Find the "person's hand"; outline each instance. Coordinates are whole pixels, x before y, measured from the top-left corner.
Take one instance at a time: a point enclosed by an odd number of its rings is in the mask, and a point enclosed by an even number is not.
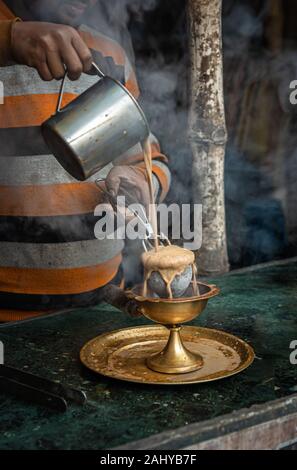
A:
[[[141,317],[143,314],[139,308],[138,304],[135,300],[131,299],[127,296],[126,292],[117,286],[109,284],[102,288],[103,299],[109,304],[132,317]]]
[[[112,168],[106,180],[106,187],[109,193],[114,197],[121,196],[125,196],[127,204],[136,203],[140,203],[146,208],[148,208],[150,201],[149,188],[145,170],[136,166],[124,166],[116,166]]]
[[[75,29],[69,26],[42,22],[26,22],[18,21],[13,23],[12,30],[12,54],[14,59],[17,63],[29,66],[35,68],[43,80],[48,81],[55,79],[60,79],[64,76],[66,67],[70,80],[77,80],[83,72],[87,72],[91,69],[92,63],[92,56],[89,49]]]

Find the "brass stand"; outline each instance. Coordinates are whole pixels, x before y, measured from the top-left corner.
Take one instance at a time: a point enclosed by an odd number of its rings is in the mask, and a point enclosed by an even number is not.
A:
[[[185,374],[190,372],[199,371],[204,365],[204,361],[201,355],[196,352],[189,351],[184,345],[180,333],[183,324],[192,320],[199,316],[205,308],[209,299],[219,294],[219,289],[214,285],[204,284],[196,281],[191,283],[190,287],[184,297],[170,299],[166,299],[155,297],[149,292],[145,298],[142,294],[143,290],[142,286],[137,286],[133,289],[126,292],[127,297],[137,303],[139,311],[145,316],[151,320],[165,327],[170,331],[169,338],[165,347],[162,351],[146,357],[146,366],[152,371],[164,374]]]
[[[186,373],[198,370],[203,366],[203,359],[199,354],[195,354],[189,351],[183,344],[180,332],[182,327],[173,325],[171,326],[167,326],[170,332],[169,338],[166,347],[159,353],[150,357],[146,360],[147,366],[154,371],[167,374]]]

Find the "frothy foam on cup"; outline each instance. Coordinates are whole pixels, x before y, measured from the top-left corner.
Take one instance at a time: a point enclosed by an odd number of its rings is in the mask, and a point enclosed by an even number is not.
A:
[[[158,272],[165,283],[168,297],[173,298],[171,285],[175,277],[182,274],[188,266],[192,266],[194,278],[196,277],[196,269],[194,253],[178,246],[170,245],[165,247],[161,246],[159,247],[157,252],[153,250],[143,253],[142,258],[145,273],[144,278],[144,284],[143,295],[147,297],[147,284],[150,277],[153,272]]]

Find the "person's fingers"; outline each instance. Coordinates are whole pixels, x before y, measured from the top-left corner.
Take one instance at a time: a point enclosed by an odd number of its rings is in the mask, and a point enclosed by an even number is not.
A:
[[[140,197],[139,195],[141,202],[145,205],[146,209],[149,205],[150,201],[150,197],[148,185],[145,184],[141,186],[138,185],[138,189],[140,193]]]
[[[125,196],[127,204],[141,203],[148,209],[150,201],[150,196],[149,187],[144,177],[143,172],[139,171],[138,172],[138,168],[116,167],[110,172],[106,181],[106,185],[108,190],[113,196],[120,195]]]
[[[137,304],[135,300],[128,298],[126,294],[122,289],[117,286],[110,284],[106,285],[108,286],[103,287],[102,292],[103,297],[106,302],[125,313],[132,316],[138,317],[143,315]]]
[[[121,180],[120,190],[120,194],[125,197],[126,204],[129,205],[136,203],[141,202],[139,189],[136,184],[135,184],[131,181],[126,182],[128,181],[126,179],[122,179],[124,180]]]
[[[72,44],[75,50],[78,55],[83,66],[83,72],[87,72],[91,69],[92,65],[93,58],[90,50],[79,35],[78,35],[72,39]]]
[[[42,80],[46,81],[50,81],[54,78],[48,66],[46,61],[40,61],[36,66],[38,72]]]
[[[62,45],[61,50],[61,55],[66,67],[69,79],[73,81],[79,79],[79,78],[83,71],[83,65],[80,59],[71,42]]]
[[[64,77],[65,72],[65,68],[62,61],[61,57],[58,51],[48,51],[47,54],[47,64],[50,71],[53,77],[58,80]]]
[[[129,204],[138,203],[142,203],[146,208],[149,204],[150,200],[149,189],[148,185],[140,180],[136,177],[131,177],[130,179],[124,178],[121,181],[121,193],[126,196],[127,201]]]
[[[138,171],[138,168],[122,167],[115,167],[109,174],[106,183],[106,187],[110,194],[114,197],[118,195],[125,197],[125,202],[126,206],[135,203],[141,203],[147,212],[149,210],[150,198],[150,193],[148,184],[142,171]]]
[[[126,313],[132,317],[137,318],[142,317],[143,315],[142,310],[141,312],[140,308],[136,302],[137,301],[131,300],[129,300],[126,305],[125,309]]]
[[[27,65],[36,69],[39,74],[40,78],[45,81],[49,81],[53,80],[53,76],[50,71],[47,64],[47,60],[45,52],[42,48],[36,48],[32,54],[31,53],[30,58],[27,62]]]
[[[111,170],[111,172],[106,180],[106,186],[108,191],[111,195],[115,197],[118,193],[120,188],[121,182],[121,177],[115,171],[114,174]]]

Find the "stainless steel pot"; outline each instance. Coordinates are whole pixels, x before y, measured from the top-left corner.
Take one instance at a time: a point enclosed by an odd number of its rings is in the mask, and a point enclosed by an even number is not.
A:
[[[120,82],[104,75],[94,62],[93,67],[98,73],[100,80],[61,110],[67,71],[63,79],[60,91],[56,113],[42,125],[42,134],[49,148],[65,170],[78,180],[85,180],[138,143],[144,141],[149,135],[149,127],[144,113],[134,97]]]

